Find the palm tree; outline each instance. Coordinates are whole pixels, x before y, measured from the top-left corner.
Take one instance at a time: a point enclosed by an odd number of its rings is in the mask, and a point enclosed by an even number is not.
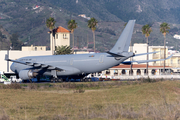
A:
[[[94,30],[95,32],[98,21],[94,18],[90,18],[92,19],[88,20],[88,27],[92,30],[93,34],[94,46],[94,53],[95,51],[95,35]]]
[[[58,46],[54,49],[57,49],[54,51],[56,51],[55,55],[61,55],[68,54],[72,54],[72,49],[71,51],[72,48],[71,47],[66,45],[66,46],[61,45],[63,46]]]
[[[50,32],[50,35],[52,32],[52,40],[51,38],[52,42],[51,40],[52,46],[51,44],[52,56],[54,53],[54,48],[53,41],[53,37],[54,35],[53,30],[55,27],[56,20],[55,22],[54,18],[49,17],[51,18],[47,19],[46,23],[46,27],[49,28]]]
[[[165,55],[166,51],[165,47],[166,41],[166,34],[170,32],[168,30],[170,29],[170,25],[168,23],[164,22],[160,25],[160,31],[164,36],[164,59],[167,58],[166,57],[166,53]],[[164,64],[163,73],[165,73],[165,59],[164,61]]]
[[[142,33],[146,35],[145,36],[147,39],[147,53],[150,53],[149,52],[149,47],[148,38],[150,34],[152,31],[152,30],[149,24],[147,24],[143,26],[142,29]],[[148,75],[148,63],[147,61],[146,70],[146,75]],[[147,54],[147,60],[149,60],[149,55]]]
[[[78,28],[77,27],[77,22],[76,24],[75,20],[71,19],[68,23],[68,28],[70,29],[73,36],[73,54],[74,52],[74,29]]]

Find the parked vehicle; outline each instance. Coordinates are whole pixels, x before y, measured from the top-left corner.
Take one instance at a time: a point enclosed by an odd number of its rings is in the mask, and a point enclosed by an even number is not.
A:
[[[22,82],[22,79],[21,78],[17,78],[15,74],[13,73],[5,73],[2,71],[0,71],[0,82],[3,82],[5,84],[11,84],[11,82]]]
[[[112,78],[112,76],[103,74],[100,74],[98,77],[100,81],[111,80]]]

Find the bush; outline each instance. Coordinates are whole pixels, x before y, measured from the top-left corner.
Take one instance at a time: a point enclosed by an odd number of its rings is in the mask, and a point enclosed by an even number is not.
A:
[[[79,89],[74,90],[74,93],[84,93],[85,91],[85,90],[81,88]]]

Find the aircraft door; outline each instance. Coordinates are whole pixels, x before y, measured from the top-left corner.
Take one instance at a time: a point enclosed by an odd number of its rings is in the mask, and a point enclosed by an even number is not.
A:
[[[101,55],[99,59],[99,63],[103,63],[104,55]]]

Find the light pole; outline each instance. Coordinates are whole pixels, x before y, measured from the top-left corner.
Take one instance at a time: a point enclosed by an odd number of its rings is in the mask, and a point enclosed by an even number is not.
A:
[[[10,47],[7,51],[7,57],[9,60],[9,50],[13,49],[12,48],[12,46],[10,46]],[[7,72],[9,72],[9,61],[7,61]]]
[[[132,42],[130,42],[130,52],[133,52],[133,49]],[[132,68],[133,64],[132,66],[133,63],[131,63],[130,66],[130,75],[132,75]],[[131,56],[130,61],[132,61],[132,57]]]

